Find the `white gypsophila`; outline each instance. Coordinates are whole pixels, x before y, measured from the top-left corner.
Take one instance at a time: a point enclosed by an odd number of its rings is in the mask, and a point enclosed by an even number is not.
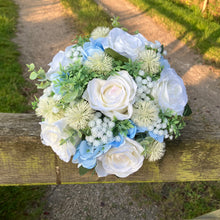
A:
[[[69,141],[66,142],[61,145],[60,142],[61,140],[66,139],[68,138],[67,134],[64,131],[65,126],[66,128],[66,124],[64,119],[60,119],[62,120],[57,121],[54,123],[49,123],[46,121],[40,123],[41,127],[41,139],[43,144],[51,147],[54,152],[58,155],[60,159],[66,162],[69,162],[72,155],[73,156],[75,154],[76,150],[75,146],[79,143],[80,139],[78,136],[72,137],[73,138],[75,139],[75,143],[73,144]]]
[[[66,109],[65,113],[64,113],[67,124],[72,128],[76,130],[78,130],[86,128],[90,120],[92,120],[94,116],[94,111],[90,106],[88,102],[84,100],[81,101],[77,103],[71,103],[69,107]]]
[[[133,114],[131,118],[134,123],[140,127],[149,127],[154,125],[157,121],[159,118],[159,110],[158,108],[153,101],[147,101],[149,102],[143,101],[142,100],[137,102],[133,105]]]
[[[126,137],[124,143],[118,147],[116,148],[112,148],[103,155],[97,158],[97,165],[95,169],[99,177],[104,177],[110,174],[113,174],[117,176],[122,178],[126,177],[135,172],[138,171],[143,164],[144,156],[143,157],[142,153],[144,150],[142,146],[137,142],[133,140]]]
[[[96,110],[100,111],[105,115],[113,119],[114,115],[118,120],[122,120],[129,119],[131,116],[133,111],[132,104],[134,103],[137,86],[135,82],[132,78],[127,71],[120,71],[117,75],[111,76],[106,80],[99,79],[95,78],[88,83],[87,90],[83,93],[83,98],[87,100],[92,108]]]
[[[52,62],[48,64],[50,67],[47,73],[46,74],[47,79],[51,81],[52,81],[54,77],[54,73],[56,75],[58,74],[60,70],[60,66],[65,69],[65,68],[71,64],[75,63],[78,60],[82,60],[82,56],[81,52],[82,48],[80,47],[73,48],[74,45],[73,45],[66,47],[65,51],[60,51],[53,57]]]
[[[178,76],[174,69],[169,68],[165,68],[161,73],[161,78],[157,81],[152,90],[151,95],[158,101],[159,105],[164,112],[168,109],[169,109],[173,110],[176,114],[181,115],[183,114],[185,106],[186,105],[188,101],[188,97],[186,91],[182,78]]]
[[[106,37],[108,34],[110,30],[108,27],[96,27],[91,33],[91,38],[95,39],[94,40],[99,38]]]
[[[147,44],[149,42],[139,33],[135,35],[132,35],[127,32],[126,32],[119,28],[113,28],[109,33],[107,37],[104,40],[102,44],[104,48],[104,49],[109,48],[113,49],[113,50],[122,55],[134,61],[137,59],[139,53],[145,49],[145,44]]]
[[[47,121],[50,123],[52,123],[58,120],[59,120],[64,117],[64,113],[63,109],[57,108],[57,103],[52,97],[43,96],[39,98],[39,102],[36,111],[37,116],[41,116]],[[57,109],[56,110],[56,111],[53,110]]]
[[[157,73],[160,71],[160,58],[161,58],[160,54],[158,54],[153,50],[143,50],[145,51],[141,51],[138,57],[138,59],[141,63],[142,61],[141,68],[141,69],[148,73],[156,74]]]
[[[113,58],[112,58],[103,52],[104,53],[94,53],[91,57],[90,55],[86,61],[85,61],[84,65],[86,66],[93,71],[95,71],[101,74],[106,74],[110,72],[113,68],[112,62],[113,64]]]
[[[165,152],[165,142],[161,143],[155,140],[152,144],[147,147],[147,154],[146,156],[148,160],[152,162],[160,159],[164,156]]]

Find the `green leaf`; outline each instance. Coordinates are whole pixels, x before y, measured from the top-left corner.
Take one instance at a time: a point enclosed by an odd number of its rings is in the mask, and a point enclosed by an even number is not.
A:
[[[192,111],[188,103],[187,103],[184,109],[183,116],[188,116],[192,114]]]
[[[85,168],[82,166],[79,167],[79,172],[80,176],[82,176],[86,174],[86,173],[90,171],[90,169]]]
[[[121,55],[115,51],[110,48],[106,48],[108,49],[105,49],[105,53],[116,60],[119,60],[123,62],[128,62],[129,60],[129,59]]]
[[[30,75],[30,79],[33,80],[35,80],[38,76],[39,75],[35,72],[32,72]]]
[[[35,68],[35,66],[32,62],[30,65],[28,64],[25,65],[29,68],[28,71],[30,72],[34,70]]]

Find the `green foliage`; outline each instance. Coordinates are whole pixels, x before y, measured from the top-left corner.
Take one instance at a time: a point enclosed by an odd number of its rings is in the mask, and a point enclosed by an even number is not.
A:
[[[188,103],[187,103],[184,109],[183,116],[188,116],[192,114],[192,111]]]
[[[82,34],[87,35],[85,36],[90,35],[93,29],[99,26],[111,27],[111,25],[110,16],[105,12],[92,0],[61,0],[65,7],[67,7],[71,9],[73,13],[75,19],[74,20],[74,25],[79,33]]]
[[[40,80],[40,84],[36,84],[38,90],[39,89],[44,89],[48,87],[49,85],[50,87],[50,81],[47,80],[45,71],[41,68],[37,71],[35,70],[35,66],[32,62],[32,64],[26,64],[26,65],[28,68],[28,72],[32,72],[30,74],[30,79],[32,80],[36,80],[36,78],[39,82]]]
[[[39,99],[35,96],[34,95],[35,101],[32,102],[32,109],[34,110],[38,107]]]
[[[144,140],[143,139],[140,143],[141,145],[144,149],[145,150],[141,153],[146,157],[149,153],[148,146],[152,145],[155,140],[151,137],[145,137]]]
[[[90,171],[92,170],[90,169],[85,168],[82,166],[79,167],[79,172],[80,176],[82,176],[89,172]]]
[[[27,96],[31,93],[30,85],[26,82],[22,76],[22,71],[21,66],[18,62],[19,53],[18,53],[16,45],[10,40],[14,37],[15,26],[16,27],[17,10],[17,6],[10,0],[0,0],[0,104],[0,112],[9,112],[13,113],[18,112],[26,112],[31,108],[27,104],[27,100],[26,96]]]
[[[72,46],[74,47],[81,46],[82,48],[85,42],[89,42],[89,36],[78,36],[72,41],[77,42],[76,45]]]
[[[121,26],[119,22],[118,23],[119,16],[116,17],[115,15],[113,18],[111,18],[113,28],[120,28]]]
[[[122,67],[122,69],[127,70],[125,71],[129,72],[130,75],[134,77],[133,78],[137,77],[139,72],[141,68],[141,62],[137,61],[132,62],[132,61],[130,58],[129,61],[125,63]]]
[[[170,109],[167,109],[164,113],[161,109],[159,115],[159,117],[162,119],[163,123],[166,119],[168,121],[167,126],[167,130],[171,132],[168,133],[174,133],[176,139],[179,135],[180,137],[180,133],[179,130],[183,129],[185,125],[184,119],[185,118],[180,115],[175,114],[175,112]],[[173,130],[172,132],[170,131]]]
[[[131,122],[132,121],[126,120],[118,120],[116,119],[118,118],[114,117],[113,121],[115,124],[115,125],[112,130],[114,136],[118,136],[116,135],[120,134],[124,136],[127,136],[128,132],[129,129],[134,127]]]
[[[115,59],[114,60],[119,61],[123,62],[121,63],[128,62],[128,58],[125,57],[121,55],[112,49],[111,48],[107,48],[106,50],[105,48],[105,53],[111,57]]]

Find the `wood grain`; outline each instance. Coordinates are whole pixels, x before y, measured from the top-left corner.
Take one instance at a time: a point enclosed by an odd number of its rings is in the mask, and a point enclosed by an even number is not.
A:
[[[171,142],[167,142],[166,153],[162,160],[155,162],[149,162],[145,161],[144,164],[140,170],[126,178],[118,178],[112,175],[104,178],[98,178],[96,174],[88,173],[82,177],[78,173],[78,169],[75,164],[63,162],[54,154],[50,147],[42,145],[40,139],[40,131],[39,118],[32,114],[14,114],[0,113],[0,185],[49,184],[65,184],[88,183],[123,182],[160,182],[189,181],[199,181],[204,180],[209,181],[220,180],[220,134],[219,129],[211,130],[211,126],[205,126],[201,122],[189,121],[187,126],[182,132],[181,138]]]

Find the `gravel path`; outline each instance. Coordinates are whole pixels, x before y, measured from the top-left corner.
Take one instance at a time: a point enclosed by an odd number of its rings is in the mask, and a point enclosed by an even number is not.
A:
[[[116,219],[125,220],[142,219],[147,219],[156,220],[157,207],[153,205],[149,206],[144,209],[139,207],[139,206],[132,198],[130,185],[126,184],[89,184],[87,185],[69,185],[49,186],[44,200],[46,201],[46,207],[41,215],[41,219],[61,219],[65,220],[96,219]],[[64,50],[66,46],[69,46],[75,34],[73,26],[72,27],[73,22],[61,5],[58,0],[14,0],[20,6],[19,15],[17,36],[14,41],[18,44],[21,53],[20,62],[23,67],[24,77],[28,80],[29,74],[24,64],[35,62],[37,68],[42,67],[46,70],[49,69],[47,65],[52,59],[55,54],[60,50]],[[39,97],[40,93],[37,94]]]

